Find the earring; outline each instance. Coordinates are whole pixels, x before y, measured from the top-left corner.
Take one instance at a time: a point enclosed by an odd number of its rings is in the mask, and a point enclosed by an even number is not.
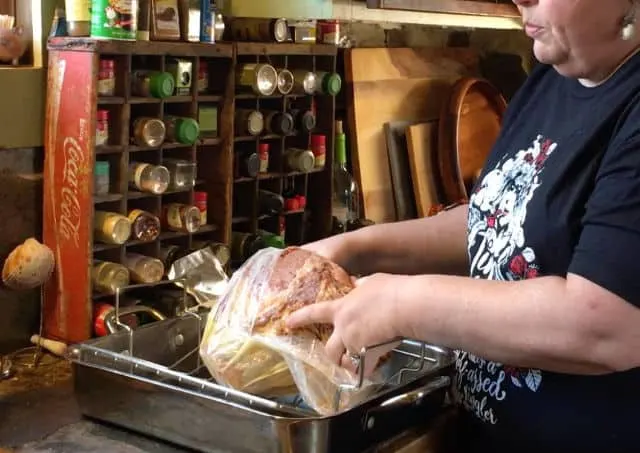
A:
[[[631,39],[635,36],[636,30],[635,22],[636,16],[636,5],[634,1],[631,8],[624,18],[622,22],[621,35],[621,39],[627,41]]]
[[[635,24],[633,23],[627,23],[627,24],[623,26],[621,32],[621,36],[622,40],[627,41],[633,38],[636,32]]]

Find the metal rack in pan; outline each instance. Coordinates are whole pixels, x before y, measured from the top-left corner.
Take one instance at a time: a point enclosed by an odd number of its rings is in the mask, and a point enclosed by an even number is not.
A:
[[[426,424],[442,410],[453,366],[452,351],[405,339],[392,353],[384,368],[387,383],[378,392],[356,407],[325,418],[298,403],[297,398],[271,400],[225,387],[216,383],[203,365],[198,352],[205,321],[205,313],[185,309],[180,317],[160,321],[133,329],[119,321],[119,292],[116,296],[116,320],[119,330],[111,335],[82,343],[69,348],[68,357],[73,362],[76,394],[81,410],[85,415],[203,452],[254,452],[258,453],[363,451],[417,424]],[[360,351],[361,369],[371,348]],[[134,285],[124,290],[137,289],[148,285]],[[164,286],[182,282],[161,282]]]

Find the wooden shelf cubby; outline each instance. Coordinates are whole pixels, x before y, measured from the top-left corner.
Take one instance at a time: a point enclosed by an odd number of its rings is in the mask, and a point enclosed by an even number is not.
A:
[[[56,271],[46,287],[43,304],[45,337],[70,343],[83,341],[93,336],[93,301],[106,299],[93,293],[91,279],[92,262],[97,259],[122,263],[127,252],[133,251],[157,258],[164,244],[175,244],[190,248],[194,240],[209,240],[232,245],[233,232],[278,231],[281,216],[260,216],[257,203],[260,188],[283,195],[293,182],[295,193],[307,196],[306,208],[282,213],[286,227],[288,244],[299,244],[327,236],[331,227],[331,200],[335,99],[330,96],[259,96],[236,89],[236,68],[244,62],[271,62],[281,67],[297,69],[335,71],[337,48],[324,45],[229,43],[118,42],[75,38],[52,38],[49,42],[49,61],[45,135],[44,207],[43,241],[56,253]],[[164,202],[194,203],[194,191],[207,192],[208,222],[195,233],[162,231],[157,241],[144,243],[131,240],[120,246],[93,242],[93,220],[95,209],[126,214],[132,209],[142,209],[159,216]],[[309,136],[298,134],[281,137],[276,135],[236,136],[234,126],[235,108],[260,109],[265,106],[284,111],[294,106],[315,107],[317,121],[315,132],[326,135],[326,166],[307,173],[287,172],[282,162],[283,153],[289,146],[308,147]],[[168,113],[197,119],[199,105],[217,106],[218,135],[199,139],[193,146],[166,142],[156,148],[133,145],[130,139],[133,119],[143,115],[162,119]],[[194,189],[166,192],[159,195],[131,190],[128,179],[130,162],[161,164],[167,158],[178,158],[197,163],[197,179]],[[193,82],[190,94],[161,99],[133,96],[131,90],[131,73],[137,69],[164,69],[172,57],[192,61]],[[261,141],[271,142],[270,171],[252,178],[238,176],[234,157],[242,150],[256,148]],[[106,57],[115,60],[116,89],[113,97],[97,96],[99,60]],[[93,196],[94,164],[100,160],[109,160],[111,172],[109,194]],[[98,109],[109,110],[109,143],[96,147],[95,134]],[[209,72],[209,92],[198,94],[196,79],[201,61],[206,61]]]

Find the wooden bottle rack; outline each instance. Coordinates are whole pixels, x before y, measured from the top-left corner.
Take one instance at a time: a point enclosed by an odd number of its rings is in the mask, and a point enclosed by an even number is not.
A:
[[[122,262],[128,250],[157,258],[163,244],[177,244],[190,247],[194,239],[214,240],[230,245],[233,231],[253,233],[261,229],[276,233],[279,226],[279,217],[258,217],[258,190],[263,189],[282,194],[287,181],[294,180],[296,193],[307,196],[307,209],[284,213],[288,243],[298,244],[329,235],[331,223],[331,198],[335,101],[331,96],[315,96],[317,131],[327,136],[327,154],[325,168],[308,174],[285,172],[282,161],[283,151],[291,145],[307,147],[308,137],[294,136],[235,137],[234,132],[235,109],[244,107],[286,110],[292,102],[308,102],[311,97],[297,96],[260,97],[252,93],[236,92],[235,73],[237,64],[251,61],[272,62],[280,67],[334,71],[336,66],[336,48],[324,45],[229,43],[209,44],[189,43],[100,41],[74,38],[52,38],[49,43],[49,65],[45,136],[44,209],[43,240],[56,254],[56,272],[44,290],[44,328],[46,337],[72,343],[86,340],[92,336],[93,301],[109,299],[92,294],[91,270],[94,259]],[[93,243],[93,216],[96,209],[125,213],[137,208],[160,215],[163,202],[194,203],[194,190],[208,193],[208,223],[195,233],[162,232],[158,240],[148,243],[130,241],[123,245]],[[196,118],[200,104],[218,105],[218,137],[202,139],[194,145],[166,143],[156,149],[130,145],[131,123],[137,116],[146,115],[161,118],[167,113]],[[154,195],[130,190],[128,182],[128,166],[132,160],[160,164],[170,156],[198,163],[195,189]],[[190,95],[161,99],[131,96],[131,71],[138,69],[164,69],[169,58],[192,60],[194,78]],[[234,171],[234,151],[258,145],[263,139],[271,144],[269,173],[253,178],[238,178]],[[104,57],[115,59],[116,92],[114,97],[98,97],[97,90],[99,61]],[[93,168],[96,160],[109,160],[111,169],[110,194],[93,196]],[[95,147],[96,113],[99,108],[110,112],[108,145]],[[210,76],[208,94],[198,94],[196,81],[201,59],[207,62]],[[233,214],[234,201],[243,204],[243,216]]]

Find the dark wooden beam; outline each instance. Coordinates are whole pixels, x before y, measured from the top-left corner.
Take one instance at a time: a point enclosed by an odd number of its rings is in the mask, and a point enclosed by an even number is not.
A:
[[[498,3],[489,1],[471,0],[366,0],[367,8],[376,9],[399,10],[418,12],[429,12],[459,14],[491,16],[500,17],[513,17],[515,18],[520,16],[517,9],[511,2],[505,3]]]

